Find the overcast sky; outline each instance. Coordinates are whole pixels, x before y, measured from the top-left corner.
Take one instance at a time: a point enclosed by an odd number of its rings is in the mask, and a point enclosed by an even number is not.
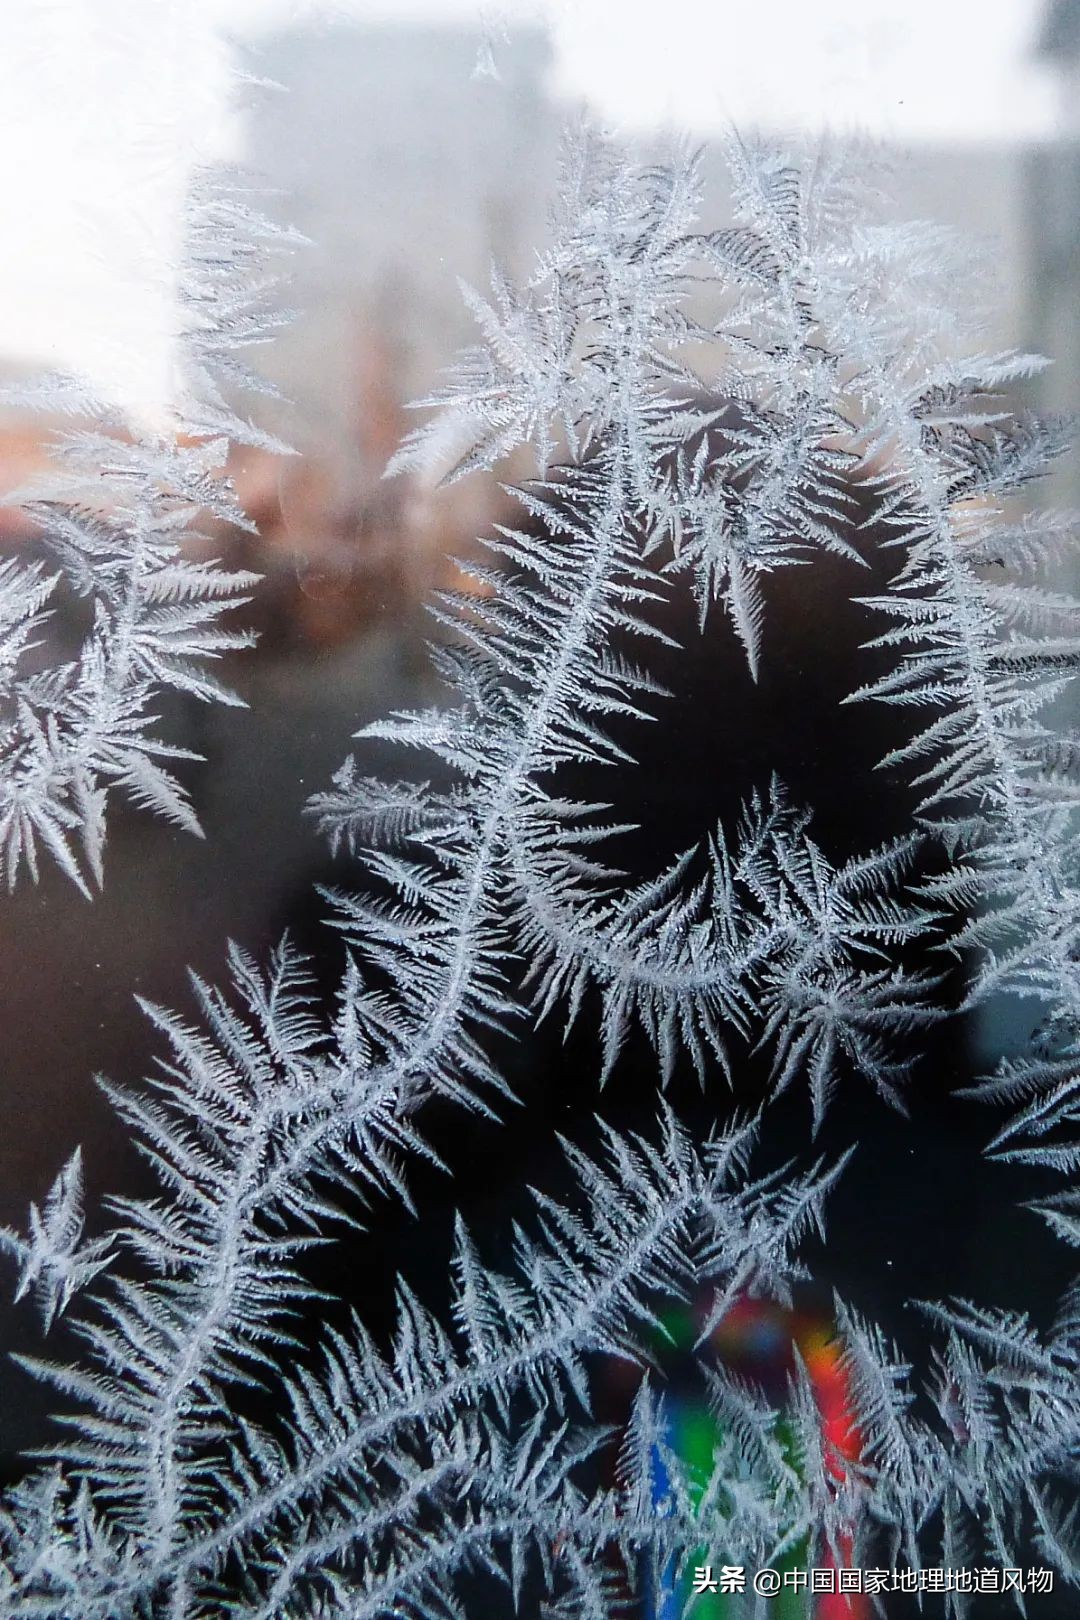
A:
[[[9,220],[0,272],[0,356],[90,371],[98,383],[128,402],[158,397],[168,384],[170,267],[175,255],[178,205],[192,164],[236,147],[237,133],[227,117],[229,31],[245,38],[292,22],[317,28],[341,20],[422,18],[490,28],[497,58],[499,30],[532,21],[549,28],[554,48],[553,91],[588,100],[609,123],[639,127],[661,122],[705,130],[730,123],[861,129],[899,141],[1010,141],[1049,133],[1055,104],[1046,78],[1029,57],[1044,0],[501,0],[108,0],[4,0],[4,50],[0,59],[0,195]]]
[[[586,97],[613,121],[646,125],[662,118],[706,128],[731,122],[849,123],[903,139],[983,140],[1021,138],[1046,132],[1049,117],[1044,75],[1033,71],[1029,53],[1047,0],[492,0],[239,0],[208,0],[209,9],[227,25],[253,32],[295,17],[412,17],[512,25],[515,20],[541,22],[553,35],[559,88]]]

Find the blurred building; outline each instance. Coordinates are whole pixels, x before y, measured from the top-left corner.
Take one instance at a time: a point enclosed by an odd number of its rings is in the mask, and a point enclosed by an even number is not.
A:
[[[524,30],[504,45],[464,31],[403,24],[292,30],[250,46],[251,71],[281,92],[260,92],[249,122],[248,163],[281,196],[273,203],[280,216],[311,239],[292,264],[290,301],[297,314],[268,359],[303,421],[341,445],[367,450],[383,460],[382,430],[363,410],[372,388],[410,400],[429,389],[439,370],[475,332],[459,296],[458,277],[486,288],[492,256],[515,272],[527,268],[545,223],[559,123],[544,89],[550,49],[544,33]]]
[[[419,601],[453,569],[447,558],[465,551],[502,511],[503,497],[491,480],[471,480],[438,497],[414,479],[383,480],[384,467],[411,425],[406,404],[425,395],[460,348],[475,340],[475,328],[461,296],[459,278],[486,291],[493,258],[515,275],[527,273],[544,228],[557,150],[558,121],[544,88],[550,50],[544,33],[525,30],[510,40],[420,25],[337,25],[284,31],[248,47],[246,65],[259,85],[248,122],[247,166],[268,192],[259,206],[308,237],[290,261],[285,296],[292,317],[257,362],[289,402],[272,426],[301,453],[291,464],[251,451],[236,455],[233,476],[262,536],[253,565],[270,577],[262,598],[272,616],[269,639],[310,645],[345,640],[373,613]]]
[[[1037,46],[1038,54],[1058,68],[1060,76],[1060,117],[1063,128],[1074,134],[1080,132],[1080,3],[1076,0],[1049,0]]]
[[[1030,152],[1028,160],[1024,233],[1030,258],[1030,307],[1033,346],[1052,357],[1054,364],[1040,381],[1040,403],[1046,408],[1070,412],[1080,410],[1080,0],[1053,0],[1047,7],[1037,49],[1058,80],[1059,138]],[[1080,458],[1074,452],[1056,482],[1061,495],[1071,505],[1080,504]]]

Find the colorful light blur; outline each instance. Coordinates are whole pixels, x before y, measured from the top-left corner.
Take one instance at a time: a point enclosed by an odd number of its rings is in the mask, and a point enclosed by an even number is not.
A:
[[[783,1308],[773,1302],[742,1297],[720,1321],[702,1345],[698,1343],[708,1304],[673,1311],[664,1315],[665,1343],[655,1347],[661,1366],[687,1358],[695,1345],[697,1360],[707,1365],[710,1356],[759,1388],[782,1410],[797,1351],[807,1371],[820,1420],[823,1448],[838,1481],[861,1454],[861,1438],[855,1423],[842,1346],[832,1321],[820,1311]],[[706,1479],[724,1435],[723,1423],[712,1412],[703,1389],[695,1389],[676,1376],[665,1393],[668,1444],[690,1473]],[[724,1547],[704,1545],[685,1568],[664,1572],[664,1597],[649,1620],[680,1620],[690,1610],[696,1620],[737,1620],[754,1601],[750,1591],[754,1570],[746,1570],[747,1595],[706,1592],[692,1595],[694,1567],[712,1563],[714,1576],[722,1565],[736,1562]],[[817,1593],[786,1585],[767,1604],[772,1620],[865,1620],[870,1611],[863,1594]],[[809,1562],[827,1570],[850,1566],[852,1538],[841,1538],[838,1562],[827,1549],[814,1549],[813,1559],[804,1539],[775,1566],[781,1576],[805,1570]],[[658,1459],[656,1497],[664,1493],[667,1474]],[[780,1440],[789,1441],[792,1465],[798,1467],[793,1440],[781,1421]]]

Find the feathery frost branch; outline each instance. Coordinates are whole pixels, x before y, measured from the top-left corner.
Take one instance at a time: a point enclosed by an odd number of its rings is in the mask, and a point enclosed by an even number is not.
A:
[[[198,756],[165,740],[156,729],[159,695],[170,688],[203,702],[239,703],[208,668],[252,639],[222,619],[245,599],[257,577],[198,557],[211,541],[202,524],[251,527],[223,470],[229,441],[285,449],[232,411],[225,393],[243,387],[270,391],[237,358],[239,351],[270,336],[279,319],[259,307],[265,291],[259,267],[267,249],[292,239],[253,213],[239,186],[203,179],[189,198],[186,247],[177,280],[179,315],[175,395],[160,429],[133,427],[76,381],[58,376],[3,394],[7,405],[98,419],[98,425],[69,427],[53,436],[50,471],[11,497],[31,520],[55,573],[13,559],[0,568],[0,862],[12,887],[24,867],[35,880],[46,852],[85,894],[102,882],[108,801],[115,794],[201,837],[196,816],[172,765]],[[89,627],[77,659],[40,670],[26,669],[23,655],[48,634],[44,623],[60,585],[88,606]]]
[[[909,708],[920,724],[909,742],[891,753],[884,764],[914,769],[923,818],[949,851],[950,866],[925,892],[929,902],[961,914],[950,949],[975,961],[970,1003],[1004,992],[1041,1003],[1046,1020],[1029,1055],[1006,1061],[978,1093],[992,1100],[1028,1104],[1001,1139],[1038,1138],[1076,1119],[1075,1080],[1080,1021],[1080,849],[1076,833],[1080,796],[1075,739],[1046,715],[1072,687],[1080,667],[1080,602],[1042,583],[1075,542],[1075,517],[1050,511],[1020,512],[1017,499],[1066,447],[1062,424],[1010,409],[1002,395],[1042,367],[1038,356],[955,354],[940,344],[952,257],[939,246],[931,261],[920,233],[868,232],[858,271],[888,276],[905,289],[910,306],[901,309],[910,342],[897,348],[890,314],[866,304],[859,287],[839,278],[833,293],[849,322],[852,377],[847,386],[863,425],[864,455],[873,466],[871,520],[882,525],[903,561],[886,594],[865,600],[889,625],[870,645],[896,651],[896,667],[851,696]],[[1045,1157],[1035,1144],[1027,1156]]]

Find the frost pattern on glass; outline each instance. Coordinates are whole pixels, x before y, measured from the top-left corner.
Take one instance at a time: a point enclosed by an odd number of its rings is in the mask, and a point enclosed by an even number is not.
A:
[[[158,1171],[159,1195],[121,1201],[108,1265],[81,1243],[76,1170],[68,1166],[27,1240],[5,1233],[22,1280],[44,1279],[47,1319],[82,1288],[84,1362],[32,1366],[66,1397],[65,1437],[10,1495],[0,1528],[2,1613],[9,1616],[444,1617],[491,1584],[550,1614],[602,1620],[638,1601],[671,1606],[669,1571],[714,1546],[731,1564],[770,1565],[804,1541],[811,1562],[1018,1564],[1027,1545],[1070,1581],[1080,1573],[1069,1504],[1080,1437],[1080,1305],[1074,1289],[1045,1334],[1017,1315],[961,1301],[923,1308],[940,1337],[936,1374],[926,1386],[854,1303],[835,1307],[861,1460],[844,1460],[823,1430],[809,1374],[798,1364],[783,1413],[760,1389],[715,1366],[708,1375],[725,1436],[702,1466],[671,1447],[660,1380],[646,1373],[621,1437],[591,1420],[596,1358],[621,1357],[646,1369],[662,1303],[708,1291],[713,1325],[744,1295],[785,1301],[811,1270],[838,1164],[769,1165],[768,1108],[696,1145],[664,1104],[652,1140],[606,1131],[598,1159],[568,1145],[577,1191],[560,1203],[541,1195],[509,1270],[491,1269],[464,1228],[457,1232],[452,1320],[439,1320],[402,1282],[393,1342],[378,1346],[358,1318],[299,1356],[290,1319],[310,1296],[304,1252],[349,1220],[357,1195],[403,1197],[430,1096],[485,1110],[507,1092],[490,1040],[552,1010],[599,1019],[608,1070],[635,1023],[654,1045],[660,1079],[685,1057],[712,1087],[744,1038],[772,1047],[775,1086],[805,1085],[817,1123],[846,1069],[863,1075],[894,1104],[935,987],[900,967],[896,951],[930,931],[975,961],[970,994],[1036,992],[1049,1020],[1031,1057],[987,1082],[992,1093],[1036,1099],[1009,1129],[1010,1148],[1068,1171],[1077,1154],[1055,1134],[1075,1106],[1068,1057],[1076,1030],[1072,747],[1039,719],[1077,663],[1070,602],[1019,580],[1067,537],[1060,519],[1014,518],[1002,499],[1044,466],[1057,431],[1012,415],[996,397],[1027,359],[947,359],[941,245],[921,228],[876,226],[855,155],[731,145],[737,225],[701,231],[693,155],[642,166],[585,131],[570,138],[552,245],[523,289],[496,277],[490,301],[468,293],[481,333],[398,456],[398,467],[439,460],[453,477],[493,469],[521,443],[533,446],[537,478],[518,492],[522,520],[487,539],[476,592],[441,604],[450,635],[433,655],[453,697],[444,707],[395,715],[361,732],[436,760],[441,788],[369,777],[350,759],[312,809],[332,840],[353,850],[371,889],[333,897],[349,956],[331,1022],[314,1006],[303,964],[284,946],[265,971],[236,950],[229,994],[197,982],[198,1020],[146,1007],[169,1055],[142,1089],[113,1099]],[[778,783],[751,792],[738,829],[702,828],[702,843],[627,895],[609,862],[609,807],[563,796],[560,768],[628,763],[612,720],[654,713],[664,699],[648,668],[657,599],[687,573],[704,616],[719,603],[756,668],[769,651],[763,592],[769,571],[830,549],[859,562],[842,529],[857,472],[901,559],[891,591],[874,601],[896,668],[855,697],[912,703],[921,728],[889,763],[922,773],[920,835],[942,840],[948,871],[914,896],[907,886],[914,839],[829,865]],[[1075,1195],[1067,1191],[1044,1210],[1054,1232],[1076,1242]],[[251,1380],[273,1389],[273,1417],[244,1415]],[[718,434],[710,397],[739,404],[738,430]],[[687,306],[705,278],[718,303],[710,322]],[[640,646],[640,667],[614,648],[629,636]]]

